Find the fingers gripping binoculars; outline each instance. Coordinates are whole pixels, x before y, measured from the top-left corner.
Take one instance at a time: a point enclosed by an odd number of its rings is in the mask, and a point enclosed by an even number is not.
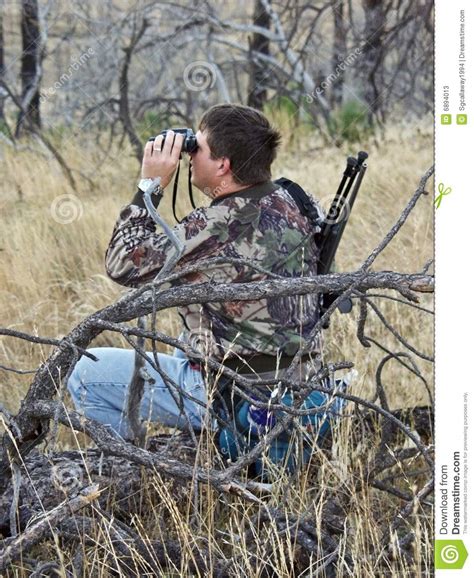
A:
[[[196,136],[191,128],[173,128],[169,130],[171,130],[176,134],[180,134],[184,135],[184,138],[182,147],[181,152],[191,153],[196,151],[198,147],[197,143]],[[161,136],[162,134],[164,138],[166,138],[167,130],[159,132]],[[151,137],[148,141],[154,141],[156,137]],[[164,142],[163,138],[162,147]]]
[[[194,153],[198,148],[196,136],[191,128],[173,128],[171,129],[175,134],[183,134],[184,138],[181,150],[181,153]],[[177,223],[181,222],[178,218],[176,212],[176,206],[178,187],[180,165],[178,164],[173,190],[173,194],[172,207],[174,216]],[[188,174],[188,189],[190,201],[194,210],[196,207],[192,192],[191,177],[191,173],[189,169]],[[163,148],[164,140],[169,129],[159,132],[164,137],[162,143],[161,149]],[[155,141],[156,137],[152,137],[147,140],[150,141]]]

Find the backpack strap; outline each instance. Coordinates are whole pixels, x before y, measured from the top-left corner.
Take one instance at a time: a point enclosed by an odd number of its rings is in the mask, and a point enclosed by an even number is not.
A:
[[[319,214],[311,202],[307,194],[301,186],[287,178],[283,177],[274,181],[274,183],[285,189],[291,196],[297,205],[301,213],[307,217],[314,225],[321,225],[321,220]]]

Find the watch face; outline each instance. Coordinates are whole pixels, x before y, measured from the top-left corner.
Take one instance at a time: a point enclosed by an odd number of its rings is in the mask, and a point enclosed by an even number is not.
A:
[[[138,184],[138,186],[140,189],[140,190],[144,191],[150,186],[154,179],[148,178],[145,179],[141,179]]]

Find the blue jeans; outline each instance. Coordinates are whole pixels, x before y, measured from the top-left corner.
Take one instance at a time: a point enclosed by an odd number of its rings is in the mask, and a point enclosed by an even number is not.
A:
[[[84,356],[77,363],[68,381],[67,386],[77,410],[87,417],[108,425],[124,438],[131,438],[132,434],[124,414],[126,409],[128,388],[133,374],[135,354],[133,350],[103,347],[87,350],[98,358],[97,363]],[[205,384],[200,370],[193,368],[184,354],[176,348],[173,355],[158,353],[159,366],[162,371],[186,393],[204,404],[204,408],[174,389],[173,394],[180,401],[181,409],[176,402],[169,388],[150,364],[145,363],[145,387],[140,410],[140,415],[144,420],[155,421],[170,427],[186,428],[188,423],[196,430],[203,428],[207,413],[206,408],[208,400]],[[153,353],[147,353],[148,357],[153,361]]]

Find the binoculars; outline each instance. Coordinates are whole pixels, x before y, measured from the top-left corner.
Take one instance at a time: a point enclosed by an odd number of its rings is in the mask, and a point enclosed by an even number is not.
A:
[[[181,152],[191,153],[196,151],[198,147],[196,137],[192,129],[188,128],[173,128],[169,130],[171,130],[175,133],[184,135],[184,138],[182,147]],[[167,130],[161,131],[160,134],[166,137]],[[148,141],[154,141],[156,137],[151,137]]]

